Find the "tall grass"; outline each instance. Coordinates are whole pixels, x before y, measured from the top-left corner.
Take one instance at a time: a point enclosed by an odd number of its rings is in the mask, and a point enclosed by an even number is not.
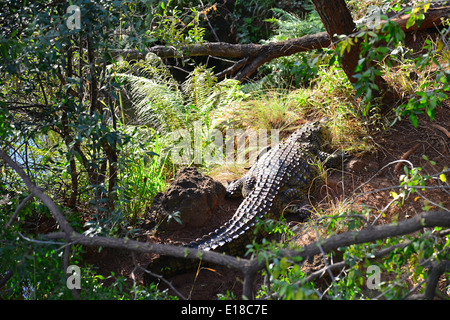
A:
[[[327,117],[329,120],[328,124],[332,132],[335,145],[353,153],[369,151],[373,148],[370,139],[363,139],[369,135],[370,125],[377,119],[371,119],[362,115],[361,101],[355,99],[352,86],[342,69],[336,66],[323,65],[318,68],[317,74],[312,80],[309,86],[290,90],[282,89],[271,89],[254,91],[249,93],[247,99],[232,108],[227,108],[226,112],[220,115],[225,119],[233,119],[232,125],[240,127],[257,129],[262,128],[269,130],[275,128],[280,130],[280,137],[285,136],[307,121]]]
[[[239,108],[233,111],[235,116],[235,125],[248,128],[272,130],[273,129],[278,129],[281,131],[292,131],[295,127],[296,122],[299,118],[299,115],[296,111],[296,101],[289,95],[288,91],[282,90],[268,90],[253,92],[246,101],[240,104]]]
[[[159,136],[154,130],[142,128],[136,128],[132,134],[132,141],[124,151],[121,168],[119,175],[118,199],[125,218],[133,225],[144,216],[154,197],[157,193],[163,191],[167,186],[168,177],[172,174],[173,167],[163,155],[162,145]]]

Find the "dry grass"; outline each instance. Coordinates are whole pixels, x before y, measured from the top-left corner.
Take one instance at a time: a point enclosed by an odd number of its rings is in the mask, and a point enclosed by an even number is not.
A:
[[[354,98],[353,89],[341,68],[331,68],[324,66],[319,72],[317,79],[307,88],[301,88],[290,91],[277,91],[273,90],[261,91],[252,94],[246,99],[237,105],[228,107],[220,112],[221,119],[227,119],[221,123],[232,127],[262,129],[280,129],[280,139],[286,136],[307,121],[327,117],[332,134],[335,147],[343,149],[353,153],[365,152],[374,148],[370,138],[369,129],[376,119],[364,117],[359,110],[363,109],[359,101]]]

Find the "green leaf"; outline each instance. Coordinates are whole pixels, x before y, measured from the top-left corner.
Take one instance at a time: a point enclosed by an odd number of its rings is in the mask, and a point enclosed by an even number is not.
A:
[[[418,122],[418,120],[415,114],[411,113],[413,114],[410,114],[410,120],[414,127],[417,128]]]
[[[431,121],[432,120],[433,120],[435,116],[435,109],[433,107],[429,106],[426,111]]]
[[[407,22],[406,27],[406,29],[408,29],[415,24],[415,20],[416,20],[414,15],[411,15]]]

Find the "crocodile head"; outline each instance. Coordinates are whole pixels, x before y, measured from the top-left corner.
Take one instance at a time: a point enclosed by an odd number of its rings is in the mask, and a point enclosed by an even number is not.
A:
[[[330,129],[326,126],[327,121],[328,123],[328,119],[324,118],[319,121],[316,121],[313,125],[313,129],[312,127],[313,132],[312,137],[313,138],[317,139],[317,143],[319,144],[319,149],[321,149],[331,143],[332,138]]]
[[[325,118],[318,121],[308,123],[300,129],[299,129],[289,138],[295,140],[303,144],[307,143],[312,147],[317,150],[324,150],[331,141],[331,131],[327,128],[326,123],[328,120]]]

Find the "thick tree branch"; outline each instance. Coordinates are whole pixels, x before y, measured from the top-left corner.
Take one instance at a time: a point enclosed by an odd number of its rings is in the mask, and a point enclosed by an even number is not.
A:
[[[132,49],[130,50],[121,50],[113,53],[113,57],[122,56],[127,60],[140,59],[144,57],[147,53],[153,53],[162,58],[179,58],[187,56],[191,57],[212,55],[221,57],[236,58],[256,57],[268,53],[278,52],[279,56],[288,55],[298,52],[326,47],[331,43],[326,32],[322,32],[314,35],[306,35],[299,38],[265,44],[233,44],[222,42],[217,42],[197,44],[188,45],[177,48],[170,46],[155,46],[144,52]]]
[[[141,59],[148,53],[153,53],[162,58],[173,58],[205,56],[210,56],[234,58],[240,59],[237,63],[228,69],[230,73],[242,68],[234,78],[240,81],[244,80],[256,71],[258,67],[267,62],[282,56],[288,56],[299,52],[303,52],[330,46],[331,42],[327,32],[323,32],[313,35],[307,35],[293,39],[265,44],[232,44],[221,42],[217,42],[187,45],[177,48],[170,46],[155,46],[144,52],[136,50],[123,50],[112,52],[113,57],[121,56],[127,60]],[[441,18],[450,17],[450,7],[445,7],[431,8],[425,13],[425,17],[420,26],[416,24],[407,29],[406,25],[410,15],[401,15],[391,19],[398,23],[404,32],[410,32],[432,28],[442,24]],[[218,76],[224,76],[227,72],[221,71]],[[245,59],[245,64],[242,59]]]
[[[427,227],[434,227],[438,226],[445,227],[450,227],[450,212],[442,211],[431,211],[429,212],[424,212],[414,217],[397,223],[375,226],[370,226],[360,231],[354,231],[342,233],[320,241],[321,248],[327,253],[342,247],[358,244],[366,243],[391,237],[399,236],[413,233]],[[292,250],[282,250],[284,255],[290,257],[301,257],[305,259],[321,253],[317,242],[304,247],[300,251]]]
[[[64,232],[58,232],[45,235],[46,239],[65,239],[70,242],[87,246],[101,247],[105,247],[126,250],[143,253],[153,253],[166,255],[180,258],[193,259],[197,259],[201,256],[202,260],[217,264],[224,265],[234,269],[242,270],[251,265],[250,264],[249,260],[227,256],[217,252],[209,251],[204,251],[196,249],[173,245],[161,244],[146,242],[142,242],[125,238],[121,239],[98,236],[90,237],[75,233],[71,236],[68,237]]]

